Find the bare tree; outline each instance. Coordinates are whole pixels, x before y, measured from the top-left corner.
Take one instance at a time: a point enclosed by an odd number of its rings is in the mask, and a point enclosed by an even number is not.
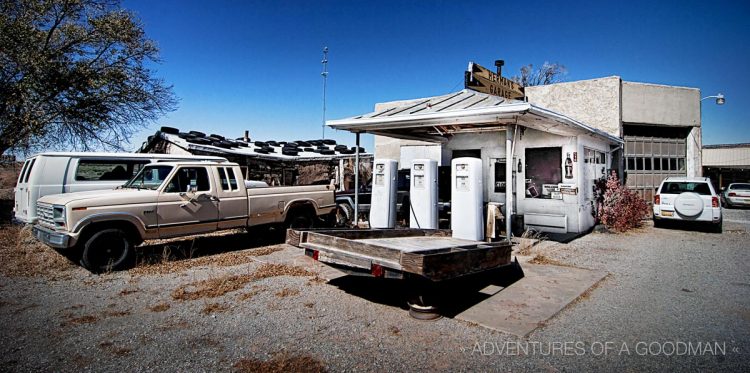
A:
[[[545,62],[541,67],[536,68],[531,64],[521,67],[520,71],[520,75],[514,76],[511,79],[522,86],[532,86],[545,85],[555,83],[562,81],[563,76],[567,74],[567,70],[563,64]]]
[[[121,149],[134,132],[165,113],[174,110],[177,102],[170,87],[154,76],[153,71],[146,67],[147,62],[158,62],[158,50],[154,42],[146,38],[143,28],[135,16],[119,7],[119,0],[0,0],[0,153],[52,148],[79,149],[87,150],[92,148]]]

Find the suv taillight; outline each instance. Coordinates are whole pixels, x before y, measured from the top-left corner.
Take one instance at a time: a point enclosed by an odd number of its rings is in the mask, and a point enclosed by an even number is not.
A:
[[[717,208],[715,207],[719,207],[719,198],[715,196],[713,196],[712,199],[712,207]]]
[[[654,196],[654,203],[655,205],[659,205],[660,203],[660,195],[658,194]]]

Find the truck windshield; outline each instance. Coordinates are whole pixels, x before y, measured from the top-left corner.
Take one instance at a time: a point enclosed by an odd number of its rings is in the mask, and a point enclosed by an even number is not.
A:
[[[126,188],[149,189],[154,190],[158,188],[169,174],[173,167],[165,165],[155,165],[153,166],[145,166],[135,177],[122,186]]]

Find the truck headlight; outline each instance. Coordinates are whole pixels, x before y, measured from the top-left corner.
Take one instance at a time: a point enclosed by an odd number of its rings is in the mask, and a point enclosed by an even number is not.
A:
[[[53,208],[53,220],[55,223],[56,227],[63,228],[65,228],[66,224],[66,221],[65,206],[58,205],[54,205]]]

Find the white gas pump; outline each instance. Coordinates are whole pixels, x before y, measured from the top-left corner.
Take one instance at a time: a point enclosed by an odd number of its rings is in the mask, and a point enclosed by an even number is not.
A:
[[[370,228],[395,228],[397,204],[396,202],[397,188],[397,161],[388,159],[375,159],[373,167],[373,178],[370,211]]]
[[[477,158],[457,158],[452,160],[451,167],[451,186],[452,190],[451,201],[451,221],[452,237],[456,238],[479,241],[483,239],[483,193],[482,160]]]
[[[438,205],[437,162],[429,159],[415,159],[412,163],[410,179],[410,228],[433,229],[438,229]]]

